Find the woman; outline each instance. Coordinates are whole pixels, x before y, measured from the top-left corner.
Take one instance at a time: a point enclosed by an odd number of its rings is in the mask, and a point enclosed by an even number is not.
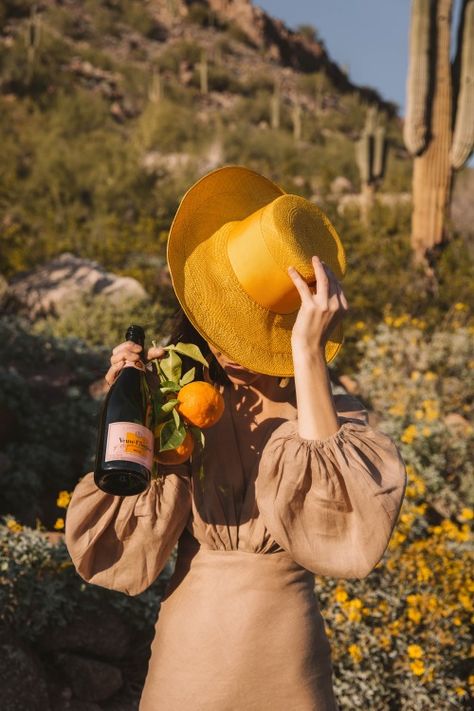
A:
[[[211,364],[201,375],[221,391],[226,405],[222,418],[206,432],[206,445],[202,455],[205,477],[199,477],[200,459],[178,466],[166,465],[147,491],[137,496],[115,497],[96,489],[91,472],[78,483],[66,517],[66,541],[76,568],[86,581],[135,595],[148,587],[158,576],[178,541],[178,561],[161,605],[140,711],[288,711],[337,711],[332,684],[331,652],[314,587],[314,574],[345,578],[365,578],[383,556],[398,517],[406,486],[406,468],[393,440],[370,426],[363,406],[349,395],[332,395],[327,364],[341,345],[341,321],[349,307],[340,282],[345,265],[339,239],[325,216],[301,197],[287,196],[270,181],[242,167],[225,167],[202,178],[183,198],[169,234],[168,258],[174,289],[182,307],[180,321],[170,341],[196,341]],[[124,342],[114,349],[106,379],[111,384],[125,362],[139,357],[139,346]],[[164,349],[149,349],[147,359],[164,357]],[[212,302],[207,290],[221,286]]]

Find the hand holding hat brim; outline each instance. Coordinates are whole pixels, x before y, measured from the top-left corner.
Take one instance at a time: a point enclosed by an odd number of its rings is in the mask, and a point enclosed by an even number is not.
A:
[[[293,349],[300,348],[312,351],[324,351],[329,334],[338,322],[343,318],[349,307],[341,285],[330,268],[326,265],[315,255],[312,259],[315,275],[315,291],[312,292],[307,282],[294,267],[289,267],[288,272],[301,298],[301,305],[293,327],[291,340]]]

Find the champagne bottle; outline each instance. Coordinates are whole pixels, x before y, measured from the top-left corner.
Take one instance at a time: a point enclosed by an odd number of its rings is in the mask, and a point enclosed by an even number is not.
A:
[[[135,495],[146,490],[150,483],[153,464],[154,437],[152,428],[153,406],[150,391],[146,380],[144,363],[142,359],[135,362],[127,361],[106,396],[100,416],[94,475],[95,484],[104,492],[120,496]],[[135,325],[130,325],[124,338],[142,346],[141,357],[143,356],[145,334],[142,327]]]

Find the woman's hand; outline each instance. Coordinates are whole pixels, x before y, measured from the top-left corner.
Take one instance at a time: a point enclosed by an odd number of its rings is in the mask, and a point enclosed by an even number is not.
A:
[[[111,365],[104,378],[110,387],[118,376],[126,361],[130,361],[135,362],[142,358],[141,352],[143,347],[131,341],[124,341],[113,349],[110,361]],[[161,347],[150,347],[147,352],[146,357],[146,361],[156,358],[161,359],[166,355],[167,351]]]
[[[288,273],[294,283],[301,297],[301,305],[293,327],[291,339],[293,348],[302,349],[311,353],[324,353],[325,346],[330,332],[334,327],[345,315],[349,307],[340,283],[330,268],[317,257],[313,256],[312,260],[316,279],[316,292],[312,293],[307,283],[294,267],[288,267]]]

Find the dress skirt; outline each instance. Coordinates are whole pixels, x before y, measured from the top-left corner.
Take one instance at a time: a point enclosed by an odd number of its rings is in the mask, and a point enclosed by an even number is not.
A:
[[[177,564],[160,607],[146,680],[138,711],[290,711],[337,711],[332,684],[331,652],[314,587],[314,575],[296,563],[286,551],[261,554],[237,550],[216,550],[199,547],[192,553],[178,550]]]

